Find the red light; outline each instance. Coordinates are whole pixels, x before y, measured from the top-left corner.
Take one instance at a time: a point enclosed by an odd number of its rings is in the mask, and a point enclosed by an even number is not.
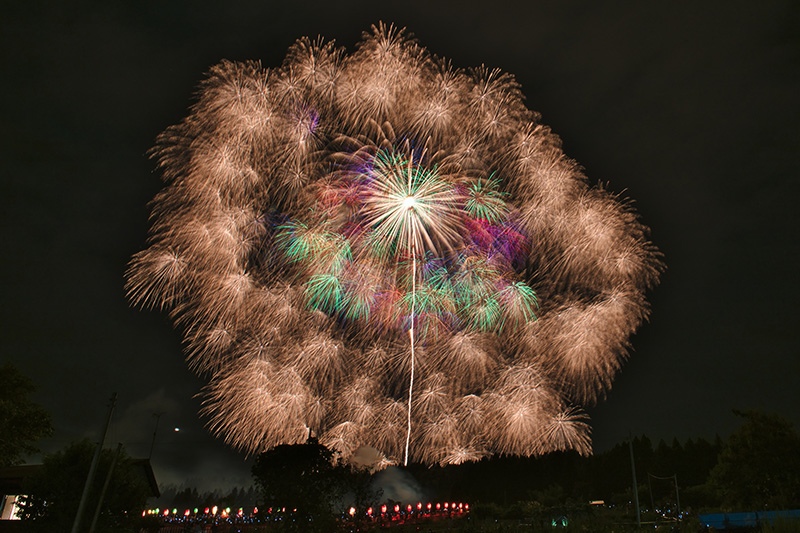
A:
[[[430,511],[432,508],[432,504],[430,503],[427,504],[427,509]]]
[[[469,510],[469,504],[465,504],[465,509],[468,510]]]
[[[205,514],[208,514],[209,512],[209,508],[205,508],[204,511]]]
[[[420,510],[422,509],[422,503],[418,503],[417,505],[417,509]]]
[[[407,507],[407,511],[410,512],[412,511],[412,506],[409,504]]]
[[[384,513],[384,515],[387,511],[387,507],[386,505],[382,505],[381,508],[381,513]]]
[[[448,509],[449,505],[446,501],[444,504],[444,508],[447,509]]]
[[[190,511],[187,509],[184,514],[184,516],[188,517],[190,515]]]
[[[436,504],[436,509],[439,510],[441,509],[441,504],[439,503]]]
[[[372,506],[371,508],[370,506],[367,510],[367,514],[370,516],[372,516],[373,512]]]
[[[394,510],[395,512],[399,512],[400,509],[399,505],[395,505]]]

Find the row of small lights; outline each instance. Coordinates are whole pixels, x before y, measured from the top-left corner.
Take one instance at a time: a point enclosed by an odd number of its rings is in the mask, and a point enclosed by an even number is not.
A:
[[[438,503],[434,504],[428,503],[425,507],[428,513],[434,510],[439,511],[443,509],[446,511],[459,512],[464,512],[469,510],[469,504],[457,503],[451,503],[445,502],[444,504]],[[385,514],[389,511],[387,505],[382,505],[380,509],[382,514]],[[418,502],[415,509],[419,512],[423,512],[423,504]],[[357,511],[355,507],[350,507],[349,512],[350,516],[354,516]],[[406,512],[410,513],[414,511],[414,506],[409,504],[406,508]],[[369,507],[366,512],[367,516],[372,516],[374,512],[372,507]],[[401,505],[394,505],[394,513],[399,513],[401,510]]]
[[[165,509],[162,511],[158,508],[143,511],[142,516],[152,515],[162,515],[166,517],[172,515],[177,517],[178,513],[177,508],[171,510]],[[210,514],[215,515],[220,511],[220,516],[225,517],[229,516],[231,511],[230,507],[220,510],[217,505],[210,508],[205,508],[203,514]],[[192,514],[199,514],[199,509],[195,507],[193,512],[188,509],[184,511],[183,516],[189,516]],[[243,516],[243,508],[239,508],[237,515],[239,516]],[[253,509],[253,514],[257,514],[259,512],[257,507]]]
[[[421,502],[416,504],[416,511],[421,512],[424,508],[428,512],[445,510],[443,511],[462,512],[469,511],[469,504],[444,502],[433,504],[428,502],[425,508]],[[165,517],[174,516],[178,516],[178,512],[177,507],[171,510],[167,509],[162,510],[157,508],[143,511],[142,516],[151,516],[162,515]],[[230,507],[220,510],[217,505],[210,508],[205,508],[203,514],[216,516],[219,511],[221,517],[226,517],[230,516],[231,511]],[[188,508],[183,512],[183,516],[187,517],[199,514],[199,508],[194,508],[193,514]],[[382,505],[380,509],[381,515],[385,514],[390,511],[387,505]],[[355,516],[357,511],[355,507],[350,507],[348,512],[350,516]],[[366,514],[371,517],[374,513],[373,507],[369,507],[366,511]],[[409,504],[405,510],[410,513],[414,511],[415,507]],[[393,509],[395,513],[401,512],[401,505],[395,505]],[[238,508],[237,516],[242,517],[244,514],[243,508]],[[253,515],[258,514],[258,507],[253,508]],[[286,508],[280,508],[275,512],[286,512]],[[270,508],[267,512],[271,513],[274,509]]]

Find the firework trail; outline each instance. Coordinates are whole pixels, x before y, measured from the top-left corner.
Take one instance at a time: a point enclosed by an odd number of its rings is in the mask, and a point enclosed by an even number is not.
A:
[[[532,455],[568,449],[591,453],[588,422],[579,406],[601,399],[627,356],[628,339],[648,315],[644,293],[657,283],[662,265],[648,233],[628,204],[600,187],[589,187],[578,166],[563,155],[558,138],[525,105],[513,76],[481,67],[466,72],[428,53],[403,31],[381,25],[368,33],[350,56],[330,42],[298,40],[279,69],[265,69],[257,62],[223,62],[212,68],[187,119],[162,133],[153,152],[166,184],[152,203],[152,227],[148,247],[131,258],[126,287],[133,304],[167,310],[184,337],[189,366],[208,379],[204,410],[212,430],[233,446],[254,454],[281,443],[300,443],[312,434],[347,457],[364,445],[383,452],[386,463],[408,460],[457,464],[493,453]]]

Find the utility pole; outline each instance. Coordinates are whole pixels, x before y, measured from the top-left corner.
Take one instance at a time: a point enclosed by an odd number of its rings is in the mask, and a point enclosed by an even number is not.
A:
[[[87,502],[88,496],[95,474],[105,439],[111,420],[118,394],[114,392],[110,400],[110,406],[105,426],[102,435],[95,452],[87,477],[71,532],[78,533],[83,512]]]
[[[152,457],[153,450],[160,418],[164,413],[159,411],[158,413],[153,413],[153,416],[156,417],[156,422],[151,443],[150,451],[148,457],[149,461]]]
[[[638,488],[636,476],[634,455],[633,450],[633,442],[632,437],[629,436],[629,442],[631,463],[633,488],[634,502],[636,509],[637,523],[637,527],[641,528],[641,518],[639,502],[638,493]]]
[[[114,469],[123,447],[122,443],[119,443],[117,448],[103,485],[95,512],[89,529],[89,533],[94,533],[102,508],[103,502],[111,480]]]

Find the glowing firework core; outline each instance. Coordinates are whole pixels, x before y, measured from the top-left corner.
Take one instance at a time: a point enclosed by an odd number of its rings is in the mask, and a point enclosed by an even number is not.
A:
[[[407,144],[401,149],[380,149],[375,155],[366,157],[371,168],[363,175],[356,174],[356,179],[361,178],[359,190],[363,201],[361,212],[367,225],[375,231],[378,238],[392,246],[396,253],[410,253],[414,250],[419,253],[427,250],[438,254],[461,243],[460,229],[461,225],[462,198],[450,176],[443,176],[435,170],[428,169],[414,159],[420,158]]]
[[[513,76],[484,68],[461,70],[430,54],[404,32],[380,25],[350,55],[330,43],[301,39],[290,49],[282,68],[269,71],[254,62],[224,62],[212,69],[188,118],[160,135],[154,152],[166,183],[153,202],[153,223],[148,248],[133,257],[127,276],[127,291],[134,304],[168,309],[184,336],[190,367],[208,378],[204,407],[211,429],[236,447],[255,454],[278,444],[305,442],[310,433],[347,458],[363,445],[383,452],[385,464],[407,459],[454,464],[478,459],[489,453],[532,455],[568,449],[591,453],[590,429],[579,406],[602,398],[627,355],[628,339],[648,315],[644,293],[657,283],[662,264],[632,208],[604,189],[588,185],[577,164],[563,156],[558,139],[525,104]]]

